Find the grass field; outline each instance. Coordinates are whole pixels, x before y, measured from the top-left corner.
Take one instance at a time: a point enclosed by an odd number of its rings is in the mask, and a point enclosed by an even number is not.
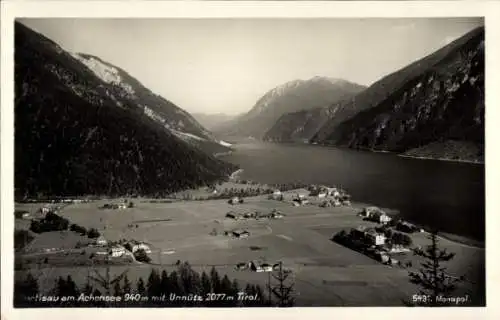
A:
[[[245,199],[245,203],[233,206],[225,200],[193,201],[178,201],[171,203],[153,203],[148,199],[134,199],[135,207],[124,210],[99,210],[100,206],[110,201],[98,201],[67,206],[59,213],[72,222],[88,228],[97,228],[108,240],[133,239],[150,243],[152,251],[153,264],[161,264],[163,269],[172,270],[177,260],[188,261],[197,270],[209,270],[214,264],[220,273],[238,279],[241,283],[250,282],[266,285],[269,274],[235,270],[235,264],[255,259],[272,263],[282,261],[285,267],[293,270],[297,306],[333,306],[337,305],[358,306],[380,306],[401,305],[403,300],[418,292],[418,288],[408,282],[408,269],[383,265],[368,257],[331,241],[332,234],[344,229],[348,229],[361,225],[375,225],[370,222],[363,221],[356,215],[365,205],[355,203],[350,207],[335,207],[321,208],[314,204],[295,207],[288,201],[268,200],[265,195]],[[451,274],[466,275],[467,281],[456,292],[470,294],[474,305],[485,304],[484,249],[440,239],[441,245],[457,255],[448,266]],[[84,284],[88,273],[93,271],[87,266],[49,266],[35,269],[43,289],[49,290],[57,276],[71,274],[77,283]],[[265,213],[277,208],[285,214],[284,219],[233,220],[224,217],[229,210],[256,210]],[[54,246],[54,242],[64,241],[68,247],[80,240],[77,235],[42,235],[29,245],[33,248],[41,249]],[[112,273],[119,274],[128,268],[131,281],[140,277],[146,278],[152,267],[161,268],[157,265],[136,264],[127,266],[112,266]],[[239,228],[251,232],[248,238],[240,239],[224,236],[223,232]],[[412,235],[415,244],[424,246],[429,243],[424,233]],[[41,204],[24,204],[15,209],[31,210]],[[410,253],[405,259],[414,261],[413,267],[418,267],[418,260]],[[284,200],[289,200],[297,192],[287,192]],[[23,274],[19,272],[15,275],[19,278]],[[214,229],[218,235],[210,234]],[[298,192],[308,194],[303,190]]]

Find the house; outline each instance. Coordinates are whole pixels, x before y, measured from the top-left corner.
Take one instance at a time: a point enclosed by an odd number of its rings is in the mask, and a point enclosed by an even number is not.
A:
[[[375,254],[376,259],[383,263],[387,263],[389,260],[389,256],[386,252],[382,251],[376,251]]]
[[[379,216],[379,223],[384,224],[385,224],[389,223],[392,219],[391,217],[384,213],[383,214]]]
[[[152,253],[151,252],[151,250],[149,246],[143,243],[139,243],[132,246],[132,251],[133,253],[137,252],[137,251],[142,249],[143,250],[148,254]]]
[[[380,245],[384,245],[385,243],[386,238],[384,234],[383,233],[379,233],[375,230],[373,229],[371,229],[365,232],[365,238],[370,244],[379,246]]]
[[[125,203],[121,203],[119,204],[118,204],[117,208],[120,209],[127,209],[127,204]]]
[[[235,212],[231,211],[226,214],[226,218],[235,219],[236,221],[239,217]]]
[[[123,246],[119,245],[115,246],[114,245],[111,249],[111,256],[114,257],[119,257],[125,254],[125,248]]]
[[[325,191],[320,191],[317,195],[318,198],[325,198],[327,196],[327,192]]]
[[[241,203],[240,198],[238,197],[234,197],[232,198],[227,202],[230,204],[234,205],[240,203]]]
[[[95,240],[95,244],[99,246],[106,246],[108,243],[106,239],[102,236],[100,236]]]
[[[42,207],[40,210],[42,214],[46,214],[50,212],[51,212],[51,208],[46,207]]]
[[[279,211],[275,210],[273,210],[269,215],[270,218],[277,219],[283,218],[283,214]]]
[[[248,231],[244,230],[235,230],[233,231],[232,232],[233,236],[237,238],[245,238],[249,236],[251,234]]]
[[[264,272],[272,272],[273,270],[273,266],[272,266],[268,264],[265,263],[261,265],[261,269],[262,268]]]
[[[236,265],[236,269],[239,270],[244,270],[248,267],[247,264],[242,262],[243,263],[239,263]]]
[[[379,214],[385,213],[384,211],[377,207],[373,206],[369,207],[364,208],[361,214],[363,216],[367,218],[371,218],[372,216],[376,214],[381,215]]]
[[[264,272],[264,270],[258,262],[254,260],[253,260],[249,262],[249,267],[252,271],[257,272]]]
[[[275,200],[279,200],[283,198],[283,195],[281,191],[279,190],[274,190],[273,194],[270,197],[270,198]]]
[[[327,188],[328,195],[332,196],[336,198],[339,198],[340,196],[340,192],[336,189],[338,188]]]

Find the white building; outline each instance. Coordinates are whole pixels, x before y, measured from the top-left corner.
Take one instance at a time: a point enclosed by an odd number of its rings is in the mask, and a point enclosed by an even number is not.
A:
[[[320,198],[325,198],[327,196],[327,192],[323,191],[322,191],[318,193],[317,197]]]
[[[392,219],[391,217],[384,213],[379,216],[379,222],[383,224],[385,224],[389,223]]]
[[[96,245],[102,246],[106,246],[108,243],[107,241],[103,236],[99,236],[95,241]]]
[[[151,250],[149,246],[143,243],[132,244],[132,252],[134,253],[141,249],[145,251],[148,254],[152,253],[151,252]]]
[[[127,208],[127,204],[123,203],[119,203],[121,204],[118,204],[118,209],[126,209]]]
[[[119,257],[125,254],[125,248],[122,246],[120,245],[118,245],[111,248],[111,256],[114,257]]]
[[[371,244],[378,245],[384,245],[385,243],[386,238],[384,234],[378,233],[374,230],[369,230],[369,231],[365,233],[365,235],[366,239],[370,241]]]

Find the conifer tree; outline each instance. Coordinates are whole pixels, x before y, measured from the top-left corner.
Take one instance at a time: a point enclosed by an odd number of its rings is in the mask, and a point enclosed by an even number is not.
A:
[[[138,279],[137,286],[137,293],[143,296],[146,294],[146,290],[144,281],[141,276],[141,278]]]
[[[273,278],[279,283],[272,290],[273,295],[277,298],[279,307],[290,307],[294,305],[294,299],[292,295],[294,283],[285,284],[287,279],[291,273],[283,269],[280,261],[280,267],[277,273],[272,274]]]
[[[148,278],[147,287],[147,293],[150,298],[154,296],[158,297],[159,295],[160,297],[160,277],[157,270],[156,269],[152,269],[150,274]]]
[[[160,287],[160,292],[163,296],[164,293],[166,295],[170,293],[170,287],[168,274],[166,270],[163,270],[161,274]]]
[[[124,283],[123,286],[123,294],[128,294],[132,293],[132,289],[131,287],[132,285],[126,274],[123,279]]]
[[[15,281],[14,292],[14,307],[24,307],[28,306],[32,304],[32,300],[39,292],[39,288],[37,279],[35,279],[31,273],[28,273],[24,279],[20,281]]]
[[[210,272],[210,279],[212,286],[212,292],[215,293],[221,293],[221,287],[220,278],[217,271],[216,270],[213,266]]]
[[[210,279],[205,271],[203,271],[201,277],[201,292],[203,295],[204,296],[209,293],[211,293],[211,283]]]
[[[421,267],[418,272],[410,272],[409,274],[411,283],[417,284],[420,288],[420,294],[422,298],[422,301],[413,301],[417,303],[423,303],[427,305],[439,305],[438,296],[449,294],[455,290],[457,281],[462,281],[463,277],[457,278],[453,278],[446,274],[446,267],[443,266],[443,262],[447,262],[453,259],[455,255],[454,253],[450,253],[445,249],[439,249],[438,244],[437,231],[435,230],[431,232],[429,237],[431,244],[426,247],[425,251],[419,250],[414,251],[415,254],[426,259],[425,261],[421,263]]]
[[[179,284],[179,279],[177,271],[176,272],[175,270],[171,272],[169,276],[169,283],[171,292],[177,294],[181,294],[181,290]]]

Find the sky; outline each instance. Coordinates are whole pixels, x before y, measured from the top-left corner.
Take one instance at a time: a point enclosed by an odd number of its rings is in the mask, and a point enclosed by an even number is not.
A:
[[[169,100],[190,113],[214,113],[237,114],[249,111],[260,97],[273,88],[289,81],[320,76],[339,78],[367,86],[383,77],[431,53],[476,27],[484,25],[483,18],[379,18],[355,19],[351,18],[253,19],[177,19],[167,18],[163,19],[127,18],[118,19],[50,18],[28,18],[19,21],[56,42],[67,51],[92,54],[125,70],[154,92]]]

